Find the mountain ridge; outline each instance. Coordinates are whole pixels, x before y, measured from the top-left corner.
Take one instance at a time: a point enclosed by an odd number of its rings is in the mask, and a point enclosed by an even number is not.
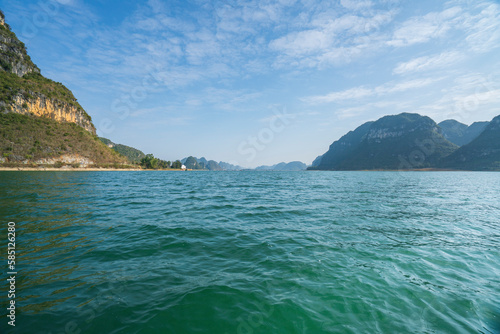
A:
[[[108,147],[98,139],[92,120],[78,102],[71,91],[62,84],[51,80],[41,75],[40,70],[32,61],[26,50],[26,46],[17,37],[5,20],[4,13],[0,11],[0,147],[1,153],[0,160],[1,166],[61,166],[65,165],[89,167],[94,166],[111,166],[119,168],[127,167],[127,159]]]
[[[270,166],[265,165],[256,167],[254,170],[257,171],[299,171],[306,170],[308,166],[304,163],[299,161],[293,161],[288,163],[284,162],[283,162]]]
[[[431,168],[441,158],[453,152],[458,147],[445,139],[436,123],[428,117],[412,113],[404,113],[396,115],[389,115],[372,122],[367,122],[342,137],[331,145],[328,151],[322,156],[318,165],[309,169],[328,170],[389,170],[423,168]],[[432,148],[426,149],[429,143],[424,141],[431,141]]]
[[[500,170],[500,138],[500,115],[490,122],[475,122],[470,126],[451,120],[440,122],[441,126],[428,117],[417,114],[403,113],[402,114],[385,116],[373,122],[367,122],[333,142],[326,153],[316,158],[309,170],[388,170],[443,169]],[[465,144],[461,147],[449,141],[445,136],[453,140],[462,140]]]
[[[60,122],[75,123],[95,135],[96,130],[90,117],[78,102],[71,91],[62,84],[46,78],[41,74],[40,70],[32,61],[26,50],[24,43],[20,41],[5,20],[4,14],[0,10],[0,80],[3,84],[0,88],[0,113],[14,112],[15,113],[50,118]]]
[[[480,135],[469,143],[461,147],[447,157],[440,163],[440,167],[447,168],[451,168],[463,170],[496,171],[500,171],[500,115],[494,118],[486,127]]]
[[[133,147],[122,144],[119,144],[115,143],[108,139],[103,137],[98,137],[100,141],[101,141],[110,148],[127,158],[131,163],[140,163],[140,161],[147,155],[143,152]]]
[[[438,123],[438,125],[443,131],[443,136],[450,141],[455,144],[459,146],[465,145],[469,143],[480,135],[484,130],[489,123],[490,122],[485,121],[481,122],[475,122],[469,126],[454,120],[449,119]]]

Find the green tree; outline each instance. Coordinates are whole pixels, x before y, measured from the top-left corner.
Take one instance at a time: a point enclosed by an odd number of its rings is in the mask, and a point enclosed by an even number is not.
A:
[[[171,166],[174,169],[179,169],[183,166],[182,165],[181,161],[177,160],[173,162]]]
[[[147,169],[157,169],[159,166],[159,159],[155,158],[153,154],[147,154],[143,159],[142,157],[140,164]]]
[[[170,168],[170,162],[168,161],[163,160],[159,160],[158,165],[159,168],[162,169],[166,169]]]

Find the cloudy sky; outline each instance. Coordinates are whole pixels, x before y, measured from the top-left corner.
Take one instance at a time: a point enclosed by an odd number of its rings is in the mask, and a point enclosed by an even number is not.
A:
[[[29,54],[45,76],[63,83],[72,90],[80,103],[92,117],[100,135],[168,160],[178,159],[191,155],[234,163],[249,167],[299,160],[309,164],[317,156],[324,153],[332,142],[361,124],[388,114],[415,112],[429,116],[437,122],[452,118],[467,124],[492,118],[500,113],[500,2],[491,0],[421,1],[373,0],[292,0],[262,1],[156,0],[143,1],[121,0],[0,0],[0,6],[13,30],[27,46]]]

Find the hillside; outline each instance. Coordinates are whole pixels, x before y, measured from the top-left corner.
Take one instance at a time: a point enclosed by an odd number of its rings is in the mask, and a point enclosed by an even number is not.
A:
[[[95,164],[99,165],[108,164],[122,164],[127,163],[126,158],[110,149],[95,136],[82,128],[73,123],[60,123],[51,119],[11,113],[0,114],[0,146],[2,153],[0,160],[3,166],[9,166],[22,164],[33,165],[58,165],[67,164],[84,167]]]
[[[98,140],[95,129],[90,117],[77,101],[70,90],[60,83],[53,81],[42,76],[39,69],[32,61],[26,51],[26,47],[16,36],[5,21],[4,13],[0,12],[0,146],[2,166],[21,164],[57,164],[89,165],[96,164],[123,164],[128,162],[125,158],[109,148]]]
[[[373,122],[367,122],[354,130],[349,132],[338,140],[331,144],[328,151],[324,154],[316,158],[313,162],[311,169],[338,169],[346,158],[360,146],[363,139],[369,130]]]
[[[110,148],[127,158],[131,163],[139,163],[145,156],[146,158],[146,154],[139,150],[135,148],[125,145],[121,144],[117,144],[106,138],[100,137],[99,138],[100,142],[101,141]]]
[[[476,122],[468,126],[455,120],[445,120],[437,125],[442,129],[443,135],[446,139],[455,144],[459,146],[465,145],[471,142],[481,134],[489,123],[490,122]]]
[[[441,167],[465,170],[482,170],[486,171],[491,170],[500,170],[500,116],[497,116],[489,123],[481,134],[474,140],[458,149],[452,154],[444,159],[440,164]]]
[[[3,13],[0,13],[0,83],[0,113],[13,112],[21,114],[29,114],[46,117],[59,121],[76,123],[95,135],[95,130],[90,117],[82,108],[70,90],[60,83],[53,81],[42,76],[38,68],[27,54],[25,45],[20,41],[5,22]]]
[[[458,147],[443,137],[441,130],[434,121],[427,117],[416,114],[405,113],[397,115],[386,116],[374,122],[368,122],[362,125],[355,130],[350,132],[331,145],[329,149],[322,157],[315,160],[319,164],[310,168],[320,170],[374,170],[383,169],[387,170],[429,168],[436,166],[440,159],[452,153]]]

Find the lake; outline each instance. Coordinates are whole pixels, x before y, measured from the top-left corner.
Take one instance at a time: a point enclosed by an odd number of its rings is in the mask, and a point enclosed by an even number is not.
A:
[[[500,333],[500,173],[460,172],[216,172],[127,171],[123,172],[0,172],[0,204],[3,280],[7,279],[7,222],[16,223],[16,330],[7,324],[7,283],[3,284],[0,333],[404,333]]]

